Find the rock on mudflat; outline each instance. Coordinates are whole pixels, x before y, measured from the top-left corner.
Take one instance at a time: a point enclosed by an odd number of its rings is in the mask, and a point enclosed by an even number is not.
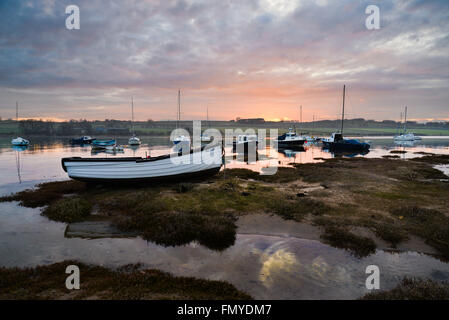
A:
[[[117,228],[111,223],[107,221],[85,221],[83,222],[71,223],[66,227],[65,234],[65,238],[88,238],[92,239],[97,238],[125,238],[136,237],[137,233],[122,231]]]

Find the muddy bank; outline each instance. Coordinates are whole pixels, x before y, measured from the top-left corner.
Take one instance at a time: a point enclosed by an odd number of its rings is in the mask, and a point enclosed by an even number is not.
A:
[[[141,265],[129,265],[114,269],[109,269],[99,266],[87,265],[77,261],[65,261],[51,265],[25,269],[13,268],[0,268],[0,299],[17,299],[38,300],[42,299],[63,300],[77,300],[81,299],[94,300],[111,299],[118,300],[122,299],[155,300],[168,299],[172,300],[195,299],[227,299],[252,299],[249,295],[238,290],[228,282],[204,280],[188,277],[174,277],[167,273],[151,269],[143,269]],[[68,290],[65,285],[68,276],[65,272],[68,265],[77,265],[80,270],[80,290]]]

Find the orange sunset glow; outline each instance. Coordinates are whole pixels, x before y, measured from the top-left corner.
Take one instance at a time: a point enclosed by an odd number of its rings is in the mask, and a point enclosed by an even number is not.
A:
[[[367,1],[261,0],[257,1],[232,1],[213,4],[207,1],[122,1],[116,6],[89,1],[76,1],[82,13],[80,30],[68,30],[63,26],[65,2],[37,1],[27,3],[12,2],[2,6],[2,21],[11,22],[11,29],[4,27],[0,66],[2,76],[0,80],[0,118],[14,118],[15,102],[19,100],[21,117],[37,119],[129,119],[131,96],[134,100],[136,121],[176,119],[177,91],[181,89],[181,117],[186,120],[205,119],[208,108],[210,120],[229,120],[237,118],[260,117],[270,120],[300,120],[299,105],[303,105],[303,122],[314,119],[335,119],[340,117],[342,86],[347,85],[347,118],[386,119],[398,120],[404,106],[408,106],[410,119],[425,121],[431,119],[437,121],[449,118],[449,71],[446,57],[449,52],[447,19],[444,14],[445,1],[424,2],[384,1],[380,4],[382,26],[377,30],[368,30],[365,25]],[[19,14],[27,19],[13,20]]]

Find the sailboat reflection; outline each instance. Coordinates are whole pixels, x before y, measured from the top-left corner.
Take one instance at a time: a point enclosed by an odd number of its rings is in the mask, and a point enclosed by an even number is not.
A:
[[[27,150],[28,146],[14,146],[12,147],[15,152],[15,156],[16,164],[18,179],[19,183],[22,183],[21,174],[20,153],[21,152]]]
[[[415,141],[399,141],[395,140],[394,143],[396,146],[409,147],[414,147],[415,145]]]

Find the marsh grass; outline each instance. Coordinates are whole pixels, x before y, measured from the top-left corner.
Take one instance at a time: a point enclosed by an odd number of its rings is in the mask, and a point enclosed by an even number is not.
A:
[[[280,198],[274,199],[269,204],[269,208],[276,214],[288,220],[294,220],[299,222],[303,220],[306,216],[310,214],[316,216],[324,214],[332,210],[330,207],[320,202],[313,199],[301,197],[302,198],[293,200]]]
[[[130,265],[114,270],[98,266],[87,265],[77,261],[66,261],[46,266],[39,266],[35,268],[0,268],[0,299],[15,300],[24,299],[28,300],[55,299],[106,299],[117,300],[124,299],[128,300],[155,299],[218,299],[223,300],[252,299],[249,295],[236,289],[233,285],[223,281],[217,281],[203,280],[191,277],[175,277],[162,271],[151,269],[145,270],[139,265]],[[75,265],[79,267],[82,280],[80,290],[69,291],[64,285],[67,276],[65,272],[67,265]]]
[[[426,156],[415,158],[412,161],[419,162],[430,164],[449,164],[449,155],[426,155]]]
[[[445,258],[449,258],[449,218],[441,212],[436,210],[412,206],[410,207],[402,207],[393,209],[391,213],[395,216],[400,217],[408,231],[420,237],[424,238],[427,243],[442,253]]]
[[[59,181],[44,183],[37,185],[36,188],[22,191],[13,195],[2,197],[0,197],[0,202],[13,201],[20,201],[21,206],[29,207],[33,208],[40,207],[47,205],[53,201],[60,199],[66,194],[80,193],[86,190],[86,184],[72,180],[67,181]]]
[[[77,197],[75,198],[64,198],[53,202],[47,207],[42,211],[42,214],[50,219],[55,221],[71,223],[75,222],[79,222],[85,220],[90,214],[92,208],[92,204],[89,201],[82,198]]]
[[[395,288],[388,291],[382,291],[369,293],[360,298],[362,300],[449,300],[449,282],[443,282],[439,283],[430,279],[407,278],[406,276]]]
[[[343,228],[339,228],[334,226],[327,226],[325,230],[321,237],[325,242],[335,247],[345,249],[349,251],[353,254],[358,257],[364,257],[369,255],[375,252],[376,246],[373,240],[369,238],[356,235],[349,231]]]

